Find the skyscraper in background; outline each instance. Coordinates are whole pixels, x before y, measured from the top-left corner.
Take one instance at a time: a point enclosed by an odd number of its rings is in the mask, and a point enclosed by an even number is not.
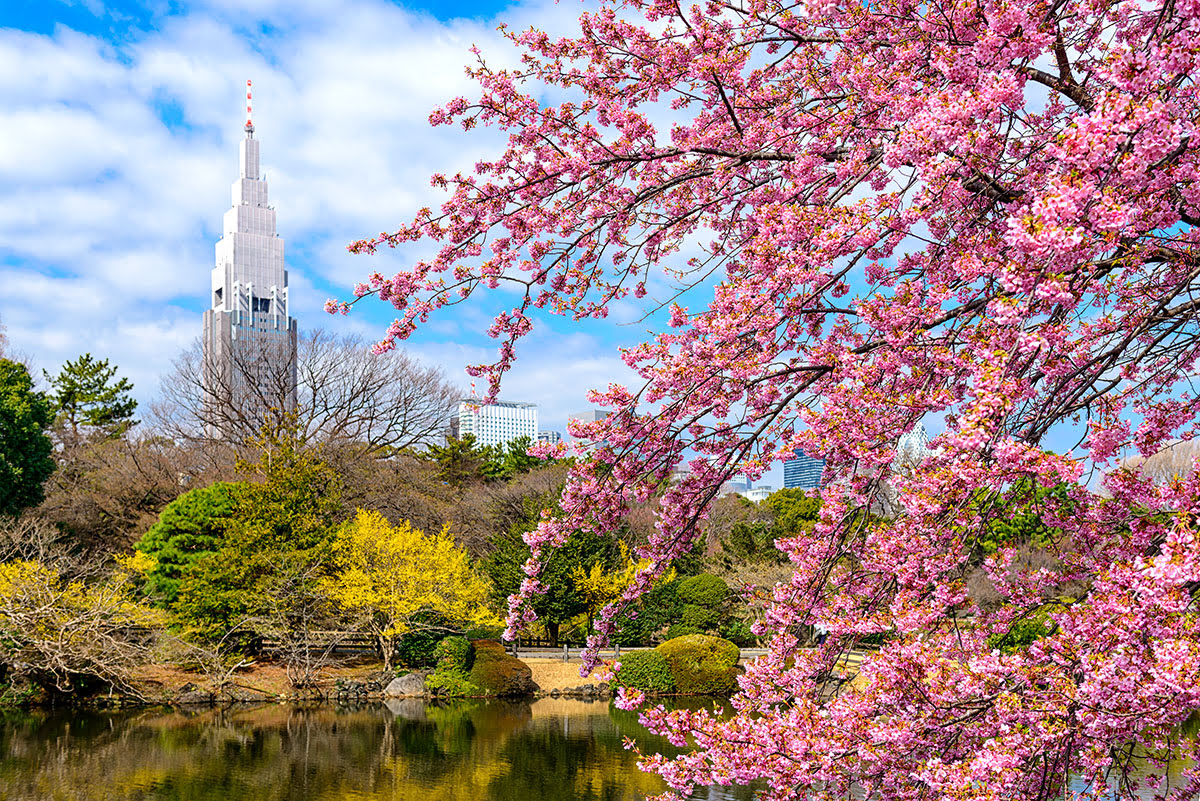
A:
[[[247,80],[247,118],[240,147],[240,172],[232,187],[232,207],[224,213],[222,238],[215,245],[216,262],[211,275],[210,308],[204,313],[203,340],[206,395],[210,404],[227,404],[246,416],[261,417],[269,406],[284,406],[286,412],[295,407],[297,326],[289,311],[288,276],[285,266],[283,241],[276,232],[276,212],[268,203],[268,185],[260,170],[259,141],[254,138],[250,101],[250,84]],[[223,436],[218,424],[210,424],[209,436]]]
[[[820,487],[825,464],[824,460],[811,457],[798,450],[796,458],[784,462],[784,488],[796,488],[808,490],[816,489]]]

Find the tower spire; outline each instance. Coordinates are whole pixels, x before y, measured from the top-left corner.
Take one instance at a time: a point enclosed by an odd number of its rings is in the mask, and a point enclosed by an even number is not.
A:
[[[246,82],[246,110],[247,118],[244,130],[245,130],[247,134],[252,135],[254,131],[254,127],[252,121],[252,109],[251,100],[252,96],[251,87],[251,82],[248,78]]]

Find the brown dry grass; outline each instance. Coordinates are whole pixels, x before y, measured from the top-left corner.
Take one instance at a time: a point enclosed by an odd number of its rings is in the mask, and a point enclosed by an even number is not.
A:
[[[171,694],[192,683],[201,690],[211,692],[213,687],[209,677],[201,672],[187,670],[173,665],[152,664],[139,667],[135,670],[134,681],[146,694]],[[237,672],[232,679],[233,686],[256,691],[268,696],[278,696],[290,694],[292,689],[283,666],[273,662],[261,661]],[[332,685],[337,679],[360,679],[378,672],[382,667],[382,663],[371,661],[357,661],[351,663],[330,667],[323,672],[322,683]]]
[[[579,675],[581,664],[578,660],[564,663],[560,658],[527,658],[522,660],[529,665],[532,671],[532,678],[545,693],[555,689],[562,690],[568,688],[578,687],[585,684],[598,684],[599,680],[594,673],[585,679]]]

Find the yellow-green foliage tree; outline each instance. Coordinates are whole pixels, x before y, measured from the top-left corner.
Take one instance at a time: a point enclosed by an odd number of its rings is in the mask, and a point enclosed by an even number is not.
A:
[[[497,623],[496,615],[488,608],[489,586],[472,571],[467,553],[457,546],[446,528],[434,535],[428,535],[403,521],[393,527],[380,513],[359,510],[356,516],[341,527],[334,545],[334,575],[327,581],[326,592],[329,598],[349,613],[361,615],[379,643],[386,669],[391,669],[397,638],[416,625],[417,614],[432,612],[451,622],[478,625]]]
[[[163,613],[137,600],[132,588],[132,574],[143,569],[138,557],[121,561],[121,567],[87,582],[64,573],[59,566],[34,560],[19,560],[0,564],[0,669],[6,679],[18,675],[63,693],[76,689],[76,685],[94,679],[130,692],[132,670],[151,659],[158,632],[166,622]]]
[[[624,542],[618,541],[618,546],[620,553],[619,566],[613,570],[608,570],[599,562],[593,564],[586,571],[582,565],[576,565],[572,571],[572,577],[576,590],[584,600],[589,629],[595,616],[604,606],[617,600],[625,590],[635,579],[638,572],[649,566],[650,560],[646,559],[635,561],[631,558],[628,546]],[[672,568],[656,582],[657,586],[673,581],[676,571]]]
[[[245,634],[228,639],[242,649],[255,650],[263,639],[276,639],[279,633],[302,638],[311,626],[313,592],[321,578],[330,574],[330,553],[337,526],[344,518],[340,501],[341,479],[294,430],[267,431],[259,441],[260,461],[253,469],[262,480],[237,485],[232,492],[233,508],[222,526],[221,548],[192,562],[182,570],[177,599],[172,610],[192,634],[216,643],[236,632]]]

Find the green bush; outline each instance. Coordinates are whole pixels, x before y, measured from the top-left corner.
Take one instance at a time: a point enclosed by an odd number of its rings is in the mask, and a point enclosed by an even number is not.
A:
[[[480,688],[473,684],[466,673],[456,670],[445,670],[439,669],[425,678],[425,688],[431,693],[439,695],[454,697],[477,697],[487,694]]]
[[[491,640],[500,641],[504,630],[504,626],[478,626],[480,627],[470,628],[463,632],[463,636],[470,641],[479,640]]]
[[[678,692],[682,694],[713,695],[728,695],[736,690],[737,664],[740,653],[737,645],[725,639],[699,634],[693,634],[669,640],[656,648],[668,666]]]
[[[1045,613],[1037,613],[1033,617],[1014,621],[1006,632],[993,634],[987,638],[988,647],[1006,654],[1013,653],[1027,647],[1033,642],[1052,633],[1052,624]]]
[[[631,618],[628,612],[622,614],[617,621],[619,628],[613,639],[614,643],[624,646],[643,646],[652,645],[654,637],[665,627],[678,620],[680,607],[677,595],[678,580],[673,580],[654,587],[642,598],[636,614]]]
[[[674,639],[679,637],[704,633],[697,628],[681,623],[670,625],[666,633],[666,640]]]
[[[735,619],[727,623],[721,630],[721,637],[730,641],[740,647],[754,647],[757,643],[757,639],[754,635],[751,630],[750,624],[743,620]]]
[[[398,664],[411,668],[423,668],[432,667],[437,664],[436,647],[445,636],[444,632],[434,631],[426,629],[410,630],[399,637],[396,646],[396,655]]]
[[[677,594],[680,601],[685,604],[691,604],[701,607],[714,608],[718,607],[725,602],[729,594],[729,588],[721,578],[710,574],[701,574],[687,578],[680,581],[677,590]]]
[[[219,482],[209,486],[190,490],[164,507],[159,519],[141,538],[135,545],[135,549],[153,558],[156,564],[147,574],[146,592],[152,599],[170,608],[177,599],[180,583],[186,573],[199,559],[220,549],[223,543],[225,522],[233,513],[238,485],[230,482]]]
[[[528,665],[506,653],[502,645],[498,642],[490,640],[478,640],[471,643],[474,656],[473,664],[470,670],[470,681],[481,689],[485,695],[504,697],[531,695],[537,688],[532,679],[532,672]]]
[[[668,664],[657,648],[653,650],[628,652],[622,655],[620,659],[621,667],[615,678],[616,684],[652,694],[669,694],[675,692],[676,686]]]
[[[470,641],[461,636],[450,636],[442,639],[434,648],[434,655],[437,666],[439,672],[455,670],[465,672],[472,668],[473,658],[473,650]]]
[[[721,613],[718,607],[707,607],[689,603],[683,606],[679,622],[685,626],[689,626],[699,632],[707,632],[717,627],[721,617]]]

